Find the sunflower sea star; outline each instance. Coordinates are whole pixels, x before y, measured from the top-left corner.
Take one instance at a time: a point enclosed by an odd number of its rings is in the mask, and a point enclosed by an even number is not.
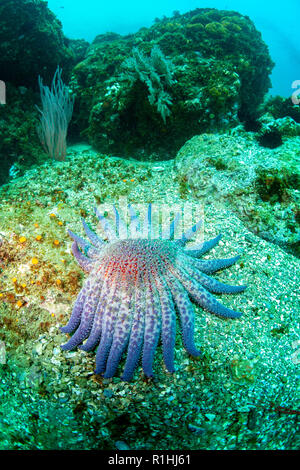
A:
[[[179,314],[184,347],[193,356],[201,355],[194,343],[194,309],[190,297],[203,308],[216,315],[227,318],[237,318],[242,314],[221,305],[211,293],[241,293],[247,286],[232,286],[224,284],[207,275],[230,266],[238,260],[239,256],[227,259],[205,260],[197,259],[220,242],[221,235],[191,249],[184,247],[201,225],[201,221],[184,233],[179,240],[174,240],[174,233],[179,215],[175,217],[168,230],[158,239],[151,239],[151,206],[150,204],[142,230],[133,207],[129,205],[131,219],[129,229],[131,234],[135,233],[135,238],[121,239],[120,233],[127,229],[115,207],[117,234],[113,231],[111,225],[99,212],[95,210],[109,241],[105,242],[96,235],[82,219],[83,226],[90,243],[70,231],[70,235],[73,239],[72,251],[80,266],[86,271],[90,273],[77,298],[68,324],[60,329],[65,333],[75,332],[66,344],[62,345],[62,349],[69,350],[78,347],[87,352],[98,346],[96,357],[96,374],[104,374],[105,378],[113,377],[126,347],[127,355],[122,379],[128,381],[132,378],[142,351],[142,368],[147,377],[153,376],[153,362],[155,352],[160,336],[162,340],[163,357],[166,368],[169,372],[174,372],[174,353],[176,329],[176,308]],[[171,235],[166,239],[166,234]]]

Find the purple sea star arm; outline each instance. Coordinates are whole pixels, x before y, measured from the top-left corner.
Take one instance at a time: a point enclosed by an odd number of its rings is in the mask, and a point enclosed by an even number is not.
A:
[[[186,291],[175,277],[168,276],[167,280],[176,305],[179,312],[182,332],[183,342],[184,346],[188,353],[194,356],[198,356],[201,355],[201,351],[196,348],[194,341],[194,316],[195,318],[194,308],[193,304],[192,304]]]
[[[142,357],[142,367],[144,372],[147,377],[153,377],[153,363],[155,352],[161,332],[161,312],[159,299],[154,280],[150,274],[148,274],[148,278],[146,282],[146,313],[145,320],[144,343]]]
[[[86,289],[85,285],[84,285],[79,293],[74,305],[71,316],[66,326],[60,327],[60,331],[64,333],[70,333],[76,329],[79,325],[80,324],[81,316],[82,311],[86,296]]]
[[[240,258],[240,254],[236,256],[231,258],[224,259],[208,260],[193,260],[192,265],[199,269],[201,271],[207,274],[211,274],[215,272],[226,268],[231,266],[237,262]]]
[[[113,241],[117,239],[116,233],[115,232],[111,226],[108,220],[101,214],[100,213],[96,207],[94,209],[95,213],[98,218],[107,237],[109,241]]]
[[[185,246],[185,245],[195,234],[203,224],[203,222],[204,221],[200,220],[193,226],[184,233],[182,235],[181,239],[176,242],[178,244],[181,246]]]
[[[103,306],[102,304],[103,302],[102,297],[98,303],[93,321],[92,327],[89,335],[87,339],[83,344],[78,346],[79,349],[85,351],[90,351],[95,348],[95,346],[99,344],[99,342],[101,335],[101,325],[103,314]]]
[[[197,282],[192,279],[181,271],[175,269],[170,271],[181,281],[183,285],[190,294],[199,305],[210,312],[225,318],[239,318],[242,314],[241,312],[237,312],[224,306],[217,301],[208,291]]]
[[[96,368],[95,373],[99,374],[104,372],[106,368],[107,358],[109,354],[113,338],[113,334],[115,327],[116,321],[118,314],[120,301],[121,291],[120,289],[118,276],[117,274],[117,279],[112,280],[108,283],[107,288],[108,288],[107,295],[107,302],[105,308],[103,312],[101,328],[101,338],[99,346],[97,350],[96,357]]]
[[[144,293],[141,287],[141,283],[138,281],[135,291],[135,296],[133,308],[133,317],[129,342],[128,346],[127,357],[124,369],[122,376],[122,380],[126,381],[130,381],[133,375],[135,369],[137,365],[141,352],[143,341],[145,322],[145,308],[143,304]]]
[[[90,332],[92,325],[94,316],[98,301],[99,292],[100,288],[99,283],[94,284],[89,278],[85,288],[85,300],[82,311],[81,315],[81,319],[79,327],[73,335],[66,344],[62,345],[62,349],[67,350],[73,349],[80,344],[83,340],[87,338]]]
[[[79,349],[86,351],[92,350],[99,342],[101,336],[101,332],[103,315],[105,311],[109,295],[112,292],[110,288],[110,280],[106,277],[102,280],[101,291],[99,296],[99,300],[96,309],[92,327],[90,334],[85,343],[79,346]],[[104,266],[102,272],[106,271]]]
[[[192,248],[184,250],[186,254],[194,257],[197,258],[201,256],[212,249],[213,247],[217,245],[220,240],[222,236],[220,233],[218,236],[213,239],[204,242]]]
[[[94,248],[91,244],[81,237],[77,235],[70,230],[68,230],[68,232],[70,236],[82,250],[85,256],[89,257],[87,258],[92,258],[97,257],[95,256],[99,254],[99,251]]]
[[[78,263],[84,271],[91,272],[94,266],[94,264],[95,260],[92,260],[81,253],[83,252],[80,251],[76,242],[73,242],[72,247],[72,251]]]
[[[83,227],[87,236],[93,245],[97,248],[101,250],[105,244],[103,240],[97,236],[95,232],[92,230],[90,228],[83,218],[80,220],[82,221]]]
[[[170,290],[165,280],[162,276],[159,275],[155,277],[155,282],[160,296],[160,300],[162,320],[162,341],[164,362],[167,369],[171,373],[175,371],[174,364],[174,353],[176,330],[176,315],[174,305],[170,291]]]
[[[234,286],[225,284],[210,277],[205,274],[197,269],[190,267],[188,259],[183,261],[178,259],[178,266],[180,266],[181,270],[191,277],[197,281],[204,287],[208,290],[213,293],[236,293],[243,292],[246,288],[246,286]]]
[[[104,376],[105,378],[109,378],[114,376],[122,355],[128,343],[129,338],[131,330],[132,316],[130,311],[132,299],[132,295],[130,291],[126,292],[123,289],[120,301],[120,306],[117,319],[114,330],[112,343],[106,365],[106,368]]]

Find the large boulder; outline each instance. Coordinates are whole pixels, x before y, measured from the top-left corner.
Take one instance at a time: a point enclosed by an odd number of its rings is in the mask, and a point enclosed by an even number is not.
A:
[[[88,51],[85,60],[75,66],[73,71],[72,86],[77,95],[77,108],[75,118],[84,135],[99,149],[121,155],[129,155],[142,158],[148,157],[165,159],[173,157],[185,140],[196,134],[228,128],[236,125],[238,121],[251,122],[258,116],[258,108],[270,86],[269,76],[273,66],[267,47],[250,19],[238,13],[207,8],[194,10],[182,15],[176,13],[173,17],[158,20],[149,28],[142,28],[135,34],[123,36],[112,33],[97,36]],[[160,59],[154,51],[161,50]]]
[[[36,129],[36,125],[38,121],[38,113],[34,106],[34,93],[29,88],[21,87],[16,88],[8,82],[6,87],[7,97],[7,105],[0,105],[0,185],[6,182],[10,174],[12,176],[18,175],[33,164],[42,161],[44,157],[41,145],[38,139]]]
[[[300,164],[300,137],[282,136],[282,145],[273,149],[261,147],[257,134],[245,132],[240,126],[232,131],[224,134],[204,134],[194,137],[185,143],[176,156],[175,163],[182,198],[194,198],[205,207],[210,205],[223,207],[236,213],[239,218],[243,220],[246,227],[257,235],[280,246],[287,251],[299,257],[300,253],[300,229],[299,206]]]
[[[0,5],[0,80],[5,82],[6,90],[6,105],[0,105],[0,184],[4,183],[9,176],[9,172],[13,175],[18,174],[32,164],[42,160],[44,155],[36,133],[36,127],[38,120],[38,115],[35,105],[40,103],[38,91],[38,76],[41,75],[45,83],[50,84],[58,64],[63,68],[64,80],[67,81],[71,71],[75,64],[83,59],[88,45],[85,40],[70,40],[64,36],[61,23],[49,9],[46,1],[34,0],[1,0]]]
[[[68,47],[68,42],[63,33],[61,23],[49,9],[46,2],[38,0],[6,0],[0,3],[0,60],[1,80],[12,83],[17,86],[37,87],[37,81],[38,75],[42,75],[45,80],[50,81],[57,66],[60,65],[64,68],[70,68],[74,63],[74,54],[71,48]]]

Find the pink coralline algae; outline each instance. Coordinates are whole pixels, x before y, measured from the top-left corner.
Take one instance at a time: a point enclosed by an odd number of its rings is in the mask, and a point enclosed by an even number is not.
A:
[[[158,343],[161,338],[164,363],[168,372],[174,372],[174,353],[176,330],[176,315],[180,321],[184,347],[193,357],[201,355],[194,342],[194,307],[190,299],[206,310],[221,317],[230,318],[238,318],[242,314],[224,306],[217,301],[211,293],[236,293],[244,291],[247,286],[231,286],[220,282],[207,275],[233,265],[240,256],[226,259],[202,260],[198,259],[215,246],[220,240],[220,236],[189,249],[185,246],[202,224],[199,222],[183,234],[180,239],[174,240],[174,234],[177,217],[173,220],[168,230],[169,238],[151,239],[151,205],[149,205],[145,221],[142,228],[133,207],[129,206],[131,219],[129,227],[130,234],[134,231],[134,238],[121,239],[119,231],[127,229],[115,207],[117,231],[113,230],[107,219],[95,210],[108,239],[107,243],[95,234],[83,220],[83,226],[90,243],[69,231],[74,241],[72,247],[73,253],[79,264],[89,275],[78,295],[68,324],[60,329],[65,333],[74,333],[66,344],[62,345],[63,350],[71,350],[78,346],[81,350],[90,351],[97,346],[95,374],[103,374],[104,378],[112,378],[126,349],[127,353],[122,379],[126,381],[131,380],[141,355],[144,374],[148,377],[153,377],[153,360]]]

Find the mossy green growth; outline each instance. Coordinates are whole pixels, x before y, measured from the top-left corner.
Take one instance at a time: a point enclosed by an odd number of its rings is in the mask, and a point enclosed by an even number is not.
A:
[[[205,26],[205,30],[210,34],[217,37],[223,37],[225,38],[227,34],[228,36],[228,31],[225,26],[221,23],[215,22],[211,22],[213,23],[209,23]]]
[[[264,201],[268,201],[271,203],[287,201],[289,196],[288,191],[290,189],[296,189],[300,187],[300,173],[296,166],[289,165],[285,165],[280,168],[265,168],[262,166],[256,169],[257,178],[255,183],[259,197]]]
[[[17,89],[7,83],[7,104],[0,106],[0,157],[1,161],[0,184],[6,182],[12,165],[14,165],[13,172],[21,175],[25,169],[46,158],[44,151],[43,151],[37,136],[36,127],[38,120],[37,111],[34,105],[34,95],[29,89],[23,88]]]
[[[271,97],[266,101],[264,107],[264,112],[269,113],[275,118],[273,119],[278,119],[283,118],[287,116],[291,117],[295,122],[300,123],[300,106],[293,104],[291,98],[286,98],[279,96]]]
[[[147,159],[164,159],[173,158],[180,147],[188,138],[203,132],[215,132],[233,127],[240,121],[251,120],[257,116],[259,107],[271,83],[269,77],[273,64],[267,47],[250,19],[235,12],[206,8],[199,8],[175,17],[159,19],[149,28],[142,28],[135,34],[123,36],[112,33],[98,36],[91,45],[85,59],[74,68],[71,85],[76,95],[76,107],[73,120],[86,138],[99,150],[119,155]],[[154,46],[159,46],[164,56],[174,64],[174,83],[167,92],[172,105],[171,114],[164,120],[154,105],[150,105],[148,100],[149,90],[141,83],[123,78],[122,62],[132,56],[132,52],[137,46],[144,56],[149,57]]]
[[[1,79],[6,82],[10,82],[17,86],[37,87],[38,74],[43,74],[44,80],[51,80],[58,64],[67,72],[74,64],[76,54],[69,45],[69,41],[64,36],[61,23],[47,6],[47,2],[40,0],[7,0],[0,2],[0,61]]]

